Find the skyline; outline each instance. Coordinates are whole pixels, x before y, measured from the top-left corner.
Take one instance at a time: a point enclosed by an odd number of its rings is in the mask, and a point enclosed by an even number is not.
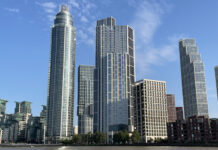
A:
[[[84,18],[75,16],[75,12],[71,12],[75,21],[75,26],[78,30],[77,38],[79,43],[76,50],[76,73],[79,64],[93,65],[95,58],[95,38],[90,28],[90,35],[85,34],[86,29],[81,29],[80,24],[86,26],[94,24],[94,28],[97,20],[105,17],[112,16],[116,18],[118,24],[127,24],[132,25],[135,31],[136,45],[136,80],[144,78],[158,80],[163,80],[167,82],[167,94],[175,94],[176,106],[183,106],[181,80],[179,60],[179,56],[178,41],[183,37],[194,37],[197,42],[198,47],[205,64],[206,79],[210,117],[218,117],[217,106],[216,89],[214,71],[214,66],[217,65],[215,54],[218,54],[215,49],[218,49],[216,45],[216,38],[218,33],[213,26],[217,27],[218,23],[215,19],[206,30],[203,30],[202,24],[197,25],[197,23],[206,22],[202,20],[202,16],[188,24],[189,19],[192,19],[193,15],[201,16],[199,9],[204,7],[202,3],[195,9],[199,14],[190,14],[190,16],[184,15],[187,20],[180,19],[187,24],[176,30],[173,26],[177,26],[181,22],[177,19],[171,19],[181,13],[178,5],[184,6],[188,3],[175,2],[169,1],[164,4],[159,1],[152,1],[144,2],[140,7],[147,8],[143,12],[148,15],[144,18],[140,15],[139,11],[136,7],[131,17],[126,16],[122,17],[128,10],[127,8],[131,8],[130,4],[126,4],[124,12],[120,12],[121,16],[112,11],[107,12],[104,14],[97,14],[96,18],[92,18],[90,22],[82,24],[86,22]],[[1,87],[1,93],[0,97],[9,101],[7,104],[7,113],[14,113],[14,101],[21,101],[26,100],[32,102],[33,114],[38,116],[41,109],[41,104],[46,104],[48,69],[50,42],[50,22],[48,23],[47,18],[51,11],[57,12],[59,8],[53,4],[61,1],[48,1],[47,5],[41,1],[37,1],[32,8],[37,8],[41,11],[34,14],[32,10],[34,23],[29,23],[23,28],[22,21],[26,24],[29,18],[25,13],[28,9],[23,9],[17,4],[12,4],[13,0],[0,2],[1,6],[0,11],[4,12],[1,16],[3,19],[9,17],[14,18],[12,25],[9,18],[2,23],[0,41],[5,41],[0,46],[2,53],[0,57],[0,67],[4,73],[0,79]],[[204,12],[209,14],[214,11],[218,3],[214,1],[214,3],[206,4],[211,6],[210,12]],[[189,8],[187,5],[185,14],[190,12],[190,6],[194,6],[194,1],[191,0]],[[75,1],[71,5],[75,8],[83,5]],[[23,4],[27,7],[31,2],[23,0]],[[45,21],[37,22],[42,16],[46,17]],[[77,89],[77,74],[75,74],[75,89]],[[148,60],[142,61],[141,55],[146,56]],[[11,30],[2,31],[3,28],[7,28],[12,26]],[[121,3],[122,1],[117,2],[113,1],[108,5],[110,6],[115,3]],[[15,31],[15,26],[22,27],[22,28]],[[75,90],[75,100],[77,100],[77,90]],[[98,5],[88,1],[89,5]],[[172,24],[166,22],[179,21]],[[145,46],[146,51],[139,47]],[[9,44],[12,40],[15,46]],[[146,71],[141,71],[140,68],[145,68]],[[213,48],[214,50],[210,53],[207,52]],[[193,32],[189,32],[190,25]],[[23,38],[18,39],[20,33]],[[16,63],[20,67],[13,67]],[[47,13],[44,8],[48,7],[53,9],[46,9]],[[74,117],[76,118],[76,110],[75,108]],[[93,41],[88,41],[90,36]],[[146,41],[139,39],[143,37]],[[117,8],[113,7],[117,11],[120,7]],[[27,38],[23,35],[30,35]],[[34,80],[33,85],[29,84]],[[141,34],[139,29],[143,29]],[[132,3],[141,3],[132,1]],[[174,41],[168,41],[169,38]],[[87,49],[93,49],[88,52]],[[92,15],[94,13],[89,10]],[[209,36],[211,34],[216,37]],[[151,18],[146,20],[146,17]],[[31,31],[36,28],[36,31]],[[38,98],[41,101],[37,102]],[[74,108],[78,107],[75,104]],[[99,6],[104,5],[100,3]],[[31,69],[32,66],[35,70]],[[139,24],[137,21],[141,21]],[[195,24],[195,28],[192,26]],[[26,33],[24,31],[26,27]]]

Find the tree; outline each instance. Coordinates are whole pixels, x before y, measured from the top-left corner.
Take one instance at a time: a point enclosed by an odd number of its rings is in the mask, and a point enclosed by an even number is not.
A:
[[[62,138],[61,143],[65,145],[67,144],[71,144],[71,140],[67,139],[63,139]]]
[[[96,132],[95,134],[94,132],[93,139],[94,143],[97,144],[105,144],[106,142],[106,134],[102,132]]]
[[[75,144],[81,144],[82,142],[82,136],[78,134],[79,135],[73,135],[72,139],[72,143]]]
[[[129,135],[128,131],[120,131],[121,133],[121,140],[122,144],[125,144],[129,142]]]
[[[92,144],[93,142],[93,134],[90,132],[87,134],[88,144]]]
[[[90,132],[86,134],[83,134],[81,135],[82,139],[82,143],[85,144],[89,144],[93,143],[93,134]]]
[[[141,139],[140,135],[138,131],[134,131],[132,134],[131,139],[134,144],[135,142],[135,144],[140,142],[141,140]]]
[[[113,135],[113,142],[116,143],[121,144],[125,144],[129,142],[129,135],[128,131],[120,131],[116,133]]]
[[[113,136],[113,143],[115,143],[120,144],[121,142],[121,136],[119,132],[117,134],[116,132]]]

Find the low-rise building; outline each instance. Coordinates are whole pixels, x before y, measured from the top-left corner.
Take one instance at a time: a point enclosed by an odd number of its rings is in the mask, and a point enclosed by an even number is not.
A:
[[[190,142],[204,143],[211,142],[218,142],[218,120],[216,119],[210,119],[206,116],[192,116],[194,117],[190,117],[185,120],[177,120],[176,122],[172,122],[167,124],[168,140],[170,142],[174,142],[172,143],[179,142],[177,143]]]

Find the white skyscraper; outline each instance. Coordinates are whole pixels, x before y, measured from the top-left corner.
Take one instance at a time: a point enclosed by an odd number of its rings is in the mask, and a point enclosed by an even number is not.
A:
[[[61,139],[70,137],[73,133],[73,129],[74,95],[74,83],[75,61],[76,31],[75,27],[73,25],[73,20],[68,8],[69,7],[62,5],[60,12],[56,15],[52,29],[51,38],[50,64],[49,73],[48,95],[47,102],[47,132],[46,134],[47,138],[47,142],[59,142]]]

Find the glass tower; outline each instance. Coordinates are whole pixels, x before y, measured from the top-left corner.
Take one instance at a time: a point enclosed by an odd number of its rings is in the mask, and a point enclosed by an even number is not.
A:
[[[74,83],[75,61],[75,57],[76,35],[76,30],[73,24],[73,20],[68,8],[69,7],[62,5],[59,13],[55,16],[54,24],[51,30],[51,44],[50,59],[48,92],[47,105],[47,132],[46,134],[47,138],[47,142],[57,142],[61,139],[68,138],[72,135],[73,131],[74,94]]]
[[[86,134],[90,132],[93,133],[93,116],[94,112],[93,108],[94,98],[94,66],[90,66],[80,65],[78,69],[78,110],[77,114],[78,116],[78,130],[79,134]]]
[[[206,90],[206,83],[205,78],[204,65],[197,47],[196,43],[194,39],[183,39],[179,41],[180,59],[181,70],[182,84],[183,98],[184,106],[185,118],[186,118],[197,115],[200,116],[208,116],[208,106]]]
[[[134,40],[133,29],[128,26],[117,26],[114,17],[109,17],[104,19],[97,21],[96,32],[96,53],[95,68],[94,108],[94,131],[101,131],[109,135],[115,131],[122,130],[126,130],[133,131],[133,116],[134,118],[133,109],[133,85],[135,81],[134,54]]]

